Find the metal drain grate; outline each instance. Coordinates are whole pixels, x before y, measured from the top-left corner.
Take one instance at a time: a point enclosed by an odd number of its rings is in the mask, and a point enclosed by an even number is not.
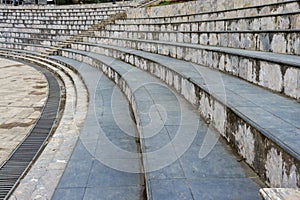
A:
[[[56,79],[53,74],[48,71],[44,69],[39,67],[34,67],[38,70],[44,74],[47,79],[49,86],[49,93],[48,98],[40,117],[35,126],[27,137],[16,149],[12,154],[6,163],[4,163],[0,169],[0,199],[4,199],[8,198],[11,193],[14,189],[20,179],[29,167],[31,163],[35,158],[38,154],[49,134],[55,122],[59,108],[60,100],[60,88],[58,83]]]

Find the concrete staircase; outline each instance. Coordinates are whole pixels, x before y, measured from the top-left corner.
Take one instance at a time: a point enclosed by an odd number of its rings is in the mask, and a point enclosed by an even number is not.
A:
[[[300,187],[300,154],[299,150],[300,108],[299,100],[300,96],[299,19],[300,14],[299,1],[291,0],[278,2],[270,0],[260,3],[244,1],[226,1],[221,0],[213,4],[209,1],[200,1],[161,7],[129,9],[126,18],[123,13],[104,17],[101,23],[88,24],[86,28],[67,27],[64,38],[56,40],[57,32],[52,35],[47,35],[52,27],[37,28],[38,32],[22,36],[21,29],[15,30],[19,40],[4,37],[1,47],[8,54],[33,56],[36,49],[41,51],[34,59],[51,60],[70,67],[82,75],[82,80],[88,84],[89,95],[96,94],[89,102],[91,118],[87,118],[81,133],[84,137],[78,143],[72,156],[77,156],[79,150],[84,151],[90,156],[85,159],[89,166],[89,174],[82,174],[82,182],[78,185],[69,183],[76,179],[72,173],[72,165],[78,162],[78,158],[72,158],[54,194],[53,199],[60,199],[66,194],[68,199],[76,197],[93,198],[106,195],[107,199],[114,198],[113,193],[133,189],[130,199],[238,199],[243,192],[243,199],[258,199],[258,189],[266,185],[270,187],[295,188]],[[116,150],[111,156],[107,149],[111,150],[99,137],[100,133],[124,149],[131,149],[135,156],[131,166],[128,158],[123,164],[114,165],[110,161],[128,157]],[[113,115],[113,105],[104,102],[114,102],[113,93],[115,86],[125,95],[117,98],[116,108],[124,107],[127,115],[118,114],[119,118]],[[95,88],[93,84],[102,73],[109,78]],[[122,129],[122,122],[128,125],[125,129],[134,135],[124,138],[116,135],[129,133]],[[93,78],[84,74],[86,70],[98,74]],[[133,131],[135,125],[127,121],[130,117],[136,124],[137,132]],[[106,181],[117,176],[117,182]],[[2,21],[1,26],[5,27],[10,25]],[[39,27],[32,23],[26,27]],[[103,160],[105,154],[112,157]],[[131,169],[140,176],[132,175]],[[0,31],[4,35],[10,31]],[[85,135],[89,132],[96,132],[91,135]],[[93,113],[93,109],[101,109]],[[101,160],[100,164],[93,160]],[[111,167],[109,171],[104,165]],[[125,97],[129,103],[124,102]],[[82,188],[76,191],[76,187]]]

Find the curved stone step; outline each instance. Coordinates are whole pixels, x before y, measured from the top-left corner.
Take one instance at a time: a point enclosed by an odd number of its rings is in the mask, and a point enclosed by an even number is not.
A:
[[[59,82],[55,77],[55,76],[48,71],[39,67],[33,66],[44,74],[47,79],[48,84],[45,86],[48,90],[47,97],[48,97],[42,110],[41,114],[35,124],[26,136],[18,145],[13,151],[5,163],[1,164],[0,175],[1,173],[1,199],[6,199],[10,195],[22,178],[28,171],[33,162],[36,160],[41,151],[44,147],[46,145],[47,141],[55,130],[60,118],[59,113],[63,106],[64,102],[63,95],[60,88]],[[21,122],[21,119],[15,123],[15,126],[19,126],[17,124]],[[18,129],[15,130],[15,134],[23,130]],[[28,98],[23,99],[28,102],[30,99],[30,94]],[[16,73],[21,73],[17,67]],[[22,107],[27,107],[25,103]],[[43,85],[39,85],[39,87],[43,87]],[[6,55],[1,54],[2,57]]]
[[[103,31],[95,30],[93,35],[97,37],[122,38],[133,39],[139,39],[153,41],[159,41],[168,43],[175,43],[199,45],[209,45],[213,47],[229,47],[250,50],[255,50],[260,51],[294,55],[299,55],[298,39],[299,37],[299,27],[296,29],[269,29],[263,28],[263,30],[225,30],[215,31],[207,29],[208,30],[190,31],[173,31],[163,30],[165,31],[155,30],[148,31],[144,30],[143,31],[135,30],[101,30]]]
[[[294,187],[299,184],[299,179],[294,179],[293,174],[298,173],[300,156],[299,147],[297,140],[299,132],[299,120],[300,106],[298,102],[275,94],[234,77],[219,72],[205,67],[163,56],[135,50],[106,45],[82,44],[73,44],[74,49],[78,49],[90,51],[123,60],[139,68],[147,71],[165,82],[179,93],[183,95],[193,106],[199,110],[203,118],[212,124],[236,149],[246,160],[249,165],[253,167],[260,176],[272,185],[280,186],[287,184]],[[67,56],[77,50],[63,49],[61,54]],[[272,164],[272,160],[282,160],[282,164],[277,165]],[[282,176],[274,177],[272,171],[276,171]],[[283,176],[288,180],[283,181]]]
[[[68,163],[68,165],[52,199],[75,199],[79,197],[89,199],[97,199],[100,195],[107,198],[128,199],[143,199],[144,185],[144,180],[139,151],[139,145],[136,141],[138,134],[135,123],[131,116],[129,103],[118,88],[98,70],[84,63],[62,57],[52,56],[51,58],[67,64],[75,69],[80,73],[87,86],[90,96],[88,114],[74,151]]]
[[[43,52],[52,47],[50,46],[42,45],[32,44],[16,43],[0,43],[0,48],[4,49],[13,50],[24,50],[36,52]]]
[[[207,14],[203,19],[199,17],[198,19],[189,19],[189,16],[181,17],[177,18],[172,16],[172,20],[167,20],[171,17],[162,18],[164,19],[150,18],[152,17],[146,18],[142,21],[134,18],[128,19],[117,20],[116,24],[108,26],[113,30],[118,29],[119,26],[123,30],[131,30],[150,31],[157,30],[166,31],[164,30],[173,31],[198,31],[198,26],[200,31],[207,31],[236,30],[239,25],[241,26],[238,30],[243,30],[240,28],[247,28],[250,30],[265,30],[262,28],[274,27],[278,29],[283,29],[283,27],[291,29],[295,29],[299,28],[297,25],[297,20],[299,16],[300,12],[297,8],[291,6],[292,11],[284,11],[276,13],[271,11],[261,14],[252,15],[248,16],[222,16],[224,15],[217,16],[207,17]],[[291,25],[285,24],[277,24],[277,21],[286,19],[284,18],[289,18],[291,21]],[[252,22],[256,19],[255,23]]]
[[[13,14],[20,13],[29,13],[32,15],[36,14],[34,13],[39,13],[43,14],[48,13],[55,13],[53,14],[59,13],[63,15],[68,16],[67,12],[68,13],[74,13],[72,12],[83,14],[81,13],[86,11],[91,12],[98,12],[105,11],[122,10],[127,9],[133,7],[129,5],[113,5],[110,3],[104,4],[106,3],[99,3],[97,4],[86,4],[82,5],[80,4],[76,5],[58,6],[45,6],[45,7],[38,5],[23,5],[25,6],[20,5],[15,7],[13,7],[9,5],[1,5],[0,8],[0,12],[5,13],[9,13]],[[9,8],[11,9],[6,9]]]
[[[203,196],[219,198],[229,189],[231,193],[227,194],[227,198],[234,198],[240,191],[246,184],[249,190],[245,193],[245,198],[257,198],[257,192],[258,186],[250,178],[255,174],[235,160],[239,159],[233,155],[223,140],[219,141],[219,137],[213,129],[209,129],[201,120],[198,113],[179,95],[173,92],[166,85],[150,75],[123,62],[117,59],[85,51],[69,50],[65,50],[62,56],[80,61],[81,62],[87,63],[101,70],[120,87],[132,105],[134,114],[140,135],[146,181],[147,195],[149,199],[163,199],[166,194],[172,199],[192,198],[192,196],[200,200]],[[217,185],[219,192],[213,194],[212,191],[199,189],[207,185]],[[259,182],[259,178],[255,178],[255,182]]]
[[[299,84],[293,84],[293,80],[297,82],[299,70],[300,62],[299,56],[281,54],[239,49],[204,45],[188,44],[173,42],[167,42],[151,40],[147,40],[119,38],[102,38],[100,37],[98,41],[97,38],[85,39],[89,43],[112,44],[117,46],[130,48],[158,54],[165,55],[182,60],[189,61],[225,72],[246,80],[250,82],[297,99],[300,97],[299,88]],[[268,76],[267,74],[272,74],[272,76]]]
[[[49,140],[47,145],[39,157],[31,167],[27,175],[22,180],[11,197],[11,199],[17,198],[18,199],[33,199],[40,195],[44,198],[50,199],[57,185],[66,165],[66,163],[69,158],[76,143],[80,129],[85,118],[87,103],[87,95],[85,86],[78,76],[73,72],[63,66],[60,66],[61,70],[57,69],[58,62],[55,68],[53,61],[51,65],[44,59],[38,58],[33,56],[29,56],[27,51],[27,56],[23,53],[19,52],[14,54],[13,52],[6,52],[9,57],[13,57],[15,59],[22,59],[26,61],[33,62],[37,64],[46,66],[50,70],[60,77],[66,89],[66,93],[64,98],[66,98],[61,120],[53,136]],[[49,181],[49,177],[51,177],[51,181]],[[38,179],[39,181],[34,181]]]
[[[225,0],[221,0],[217,2],[205,1],[207,2],[189,2],[180,4],[176,4],[167,6],[162,6],[140,9],[140,8],[128,10],[128,18],[142,19],[149,18],[171,18],[175,19],[177,18],[182,19],[199,15],[207,16],[211,18],[215,18],[214,14],[224,14],[230,16],[244,15],[247,16],[256,15],[259,13],[263,13],[269,10],[273,10],[279,12],[283,10],[291,10],[299,8],[298,0],[275,1],[271,0],[267,0],[262,2],[258,2],[252,1],[253,2],[233,1],[229,2]]]

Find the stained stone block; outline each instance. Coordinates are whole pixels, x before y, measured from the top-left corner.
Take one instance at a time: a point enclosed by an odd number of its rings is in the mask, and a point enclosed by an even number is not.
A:
[[[300,54],[300,37],[296,37],[293,47],[294,52],[297,56],[298,55]]]
[[[223,33],[219,34],[220,36],[219,35],[220,42],[220,46],[222,46],[226,47],[228,44],[228,33]]]
[[[248,68],[252,68],[252,66],[249,66],[249,60],[247,59],[240,59],[238,71],[238,76],[244,79],[248,80]]]
[[[208,37],[206,33],[205,34],[201,34],[200,37],[200,44],[207,45],[208,43]]]
[[[287,42],[283,34],[274,34],[273,38],[272,39],[271,48],[273,52],[280,53],[286,53],[286,50]]]
[[[218,45],[218,39],[216,34],[214,33],[210,33],[209,36],[209,45],[213,45],[214,46]]]
[[[269,51],[271,49],[270,45],[270,41],[269,34],[262,34],[264,33],[260,34],[259,33],[258,38],[259,50],[264,51]],[[272,42],[273,44],[273,41]]]
[[[271,89],[277,91],[281,91],[283,86],[283,84],[281,68],[280,66],[276,64],[272,64],[262,61],[260,63],[259,80],[259,84],[263,86]]]
[[[183,33],[177,33],[177,42],[183,42]]]
[[[299,69],[295,68],[290,68],[286,70],[284,77],[284,93],[295,98],[299,98],[300,90],[300,73]]]

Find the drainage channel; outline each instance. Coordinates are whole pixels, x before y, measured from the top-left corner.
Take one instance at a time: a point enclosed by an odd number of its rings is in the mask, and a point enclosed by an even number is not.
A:
[[[61,93],[59,84],[57,80],[52,73],[43,68],[31,65],[27,63],[26,64],[34,67],[34,68],[44,74],[48,82],[48,87],[49,91],[48,94],[48,98],[46,102],[40,117],[35,126],[28,135],[23,141],[14,151],[6,162],[1,166],[0,171],[0,199],[7,199],[14,190],[23,176],[24,176],[29,169],[32,163],[37,157],[45,145],[46,141],[51,133],[52,132],[52,128],[55,123],[57,119],[58,113],[60,106]]]

